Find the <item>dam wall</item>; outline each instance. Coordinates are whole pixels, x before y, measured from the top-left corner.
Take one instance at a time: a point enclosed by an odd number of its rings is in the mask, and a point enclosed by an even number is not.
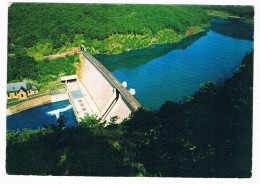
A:
[[[130,114],[131,112],[130,108],[129,108],[123,100],[121,95],[119,95],[119,97],[117,101],[114,105],[112,109],[111,107],[111,110],[105,118],[104,116],[104,120],[109,121],[111,117],[117,116],[119,118],[118,121],[119,122],[120,122]]]
[[[109,100],[113,93],[113,88],[109,83],[97,69],[93,65],[89,60],[85,59],[88,61],[85,61],[83,71],[85,72],[83,72],[81,81],[84,86],[88,91],[90,95],[96,104],[100,112],[101,112]]]
[[[109,121],[111,117],[117,116],[119,118],[117,122],[121,122],[124,118],[128,117],[131,112],[135,111],[139,108],[143,106],[139,103],[121,83],[118,79],[114,76],[98,61],[94,57],[87,53],[84,46],[81,46],[81,50],[85,60],[83,69],[81,82],[84,87],[91,97],[99,111],[98,116],[100,118],[103,120]]]

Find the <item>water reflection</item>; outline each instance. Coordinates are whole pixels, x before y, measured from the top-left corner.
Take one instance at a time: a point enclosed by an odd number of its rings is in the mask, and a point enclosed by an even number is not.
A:
[[[254,28],[254,26],[247,23],[242,22],[237,19],[228,19],[214,18],[213,20],[212,18],[210,29],[211,30],[217,33],[227,36],[237,39],[249,40],[253,40]]]

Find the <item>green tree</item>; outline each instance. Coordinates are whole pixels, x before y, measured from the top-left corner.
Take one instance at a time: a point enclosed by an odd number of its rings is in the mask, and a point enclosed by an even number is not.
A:
[[[59,128],[63,128],[67,126],[65,125],[68,119],[64,117],[64,116],[60,114],[59,119],[58,117],[57,123]]]
[[[104,125],[101,122],[101,120],[97,118],[97,115],[91,115],[87,114],[84,118],[81,118],[79,124],[81,127],[88,128],[93,128],[98,127]]]

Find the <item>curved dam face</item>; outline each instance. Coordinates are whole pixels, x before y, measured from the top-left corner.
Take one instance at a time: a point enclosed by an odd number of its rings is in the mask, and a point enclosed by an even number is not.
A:
[[[97,69],[90,63],[88,59],[85,58],[85,61],[83,70],[82,79],[81,80],[84,85],[93,99],[99,111],[103,111],[102,110],[105,106],[113,94],[113,88],[109,83]]]
[[[78,108],[74,110],[77,118],[83,117],[87,114],[95,114],[103,120],[109,121],[111,117],[117,116],[118,118],[117,123],[121,122],[124,118],[128,117],[130,113],[138,109],[141,105],[130,93],[101,63],[85,51],[85,47],[81,45],[81,50],[85,58],[83,70],[82,77],[77,83],[68,83],[67,87],[69,94],[71,103],[74,104],[73,106]],[[77,91],[81,91],[81,97],[77,98],[73,97],[72,93]],[[85,108],[84,112],[80,111]],[[82,106],[83,108],[79,107]]]

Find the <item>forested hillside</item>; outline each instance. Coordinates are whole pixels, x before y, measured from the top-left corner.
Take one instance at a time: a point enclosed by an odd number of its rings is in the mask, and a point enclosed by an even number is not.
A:
[[[22,4],[18,3],[12,5],[9,9],[9,21],[8,25],[9,29],[8,42],[29,48],[41,41],[51,43],[54,49],[61,47],[68,42],[73,43],[76,35],[83,34],[83,39],[94,39],[103,40],[113,34],[117,33],[122,34],[126,34],[130,33],[143,35],[150,31],[155,35],[160,30],[167,28],[173,29],[177,33],[184,33],[188,30],[190,26],[198,26],[209,23],[209,19],[201,8],[197,6],[182,6],[150,5],[125,5],[91,4]]]
[[[133,113],[123,123],[118,125],[113,123],[115,119],[111,119],[110,125],[105,127],[93,116],[88,116],[81,122],[79,127],[69,128],[64,127],[64,118],[58,119],[58,126],[49,126],[41,130],[25,130],[24,133],[8,131],[7,136],[6,168],[8,174],[56,175],[112,176],[148,176],[181,177],[251,177],[252,161],[252,124],[253,70],[253,52],[247,54],[234,76],[218,86],[211,81],[201,84],[200,90],[183,102],[178,104],[170,102],[166,102],[157,113],[145,109],[141,109]]]

